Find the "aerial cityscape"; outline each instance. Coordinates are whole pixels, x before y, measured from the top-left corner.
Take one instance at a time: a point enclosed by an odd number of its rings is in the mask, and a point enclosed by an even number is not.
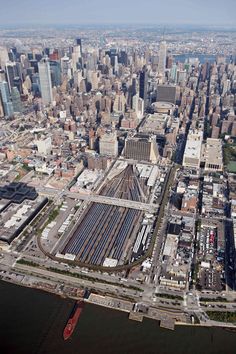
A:
[[[49,20],[40,26],[39,21],[25,22],[24,17],[14,24],[3,21],[0,26],[0,283],[10,283],[50,293],[72,301],[64,316],[61,331],[61,340],[70,343],[79,331],[87,306],[93,305],[125,313],[129,321],[143,325],[148,318],[156,321],[163,330],[171,332],[180,326],[228,329],[232,335],[236,329],[236,27],[229,23],[219,28],[214,21],[206,26],[200,23],[147,24],[100,22],[87,25],[86,21],[65,25]],[[53,353],[40,347],[35,353]],[[127,353],[108,349],[102,353]],[[147,350],[143,353],[167,353]],[[210,353],[224,353],[213,349]]]

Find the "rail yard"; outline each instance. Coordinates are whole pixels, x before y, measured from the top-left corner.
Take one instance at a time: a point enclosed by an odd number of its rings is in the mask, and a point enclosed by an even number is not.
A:
[[[82,210],[80,218],[76,220],[75,224],[70,233],[65,234],[58,246],[57,253],[59,257],[97,266],[114,267],[132,262],[140,258],[148,248],[151,240],[156,217],[156,213],[150,213],[133,208],[111,204],[112,205],[95,202],[87,202],[86,206]],[[111,171],[107,181],[99,187],[98,195],[106,197],[121,199],[129,201],[145,203],[157,185],[153,182],[152,186],[148,186],[148,179],[152,176],[153,166],[146,166],[140,165],[139,169],[131,164],[119,161]]]

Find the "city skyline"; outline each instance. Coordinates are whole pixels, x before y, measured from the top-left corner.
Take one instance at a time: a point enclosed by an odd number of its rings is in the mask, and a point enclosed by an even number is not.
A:
[[[236,4],[234,0],[225,0],[223,8],[221,0],[210,0],[206,2],[202,0],[197,2],[193,1],[182,0],[178,2],[171,0],[166,3],[161,3],[160,1],[150,0],[146,1],[145,6],[141,0],[125,2],[124,0],[111,4],[108,0],[102,0],[99,2],[92,0],[88,2],[71,0],[67,2],[64,0],[60,0],[59,4],[54,0],[47,1],[43,0],[39,3],[33,3],[28,0],[24,0],[20,2],[14,0],[8,3],[0,0],[0,4],[4,11],[0,17],[1,25],[24,25],[40,24],[44,25],[53,24],[133,24],[171,24],[175,25],[184,24],[213,25],[235,26],[235,21],[234,14],[236,10]]]
[[[0,285],[9,282],[9,290],[2,290],[1,334],[0,353],[29,354],[35,353],[82,354],[127,353],[131,354],[166,353],[232,353],[235,345],[236,317],[236,41],[235,0],[197,0],[172,0],[162,3],[158,0],[137,1],[79,0],[43,0],[36,2],[12,0],[1,7],[0,25]],[[17,286],[39,290],[44,299],[18,297]],[[131,329],[123,334],[117,321],[119,317],[130,323]],[[164,337],[164,330],[176,330],[178,341],[173,346],[173,338]],[[47,298],[55,296],[61,301],[53,308]],[[190,328],[192,335],[179,336],[179,323],[183,332]],[[108,326],[105,316],[106,311],[115,323]],[[225,341],[219,334],[227,329],[229,333]],[[150,333],[150,323],[155,323],[154,333]],[[32,302],[33,310],[27,308]]]

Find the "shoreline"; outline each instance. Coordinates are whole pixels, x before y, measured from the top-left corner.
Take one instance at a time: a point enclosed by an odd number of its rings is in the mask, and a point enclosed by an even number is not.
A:
[[[98,294],[91,292],[90,297],[84,301],[89,304],[104,307],[110,310],[114,310],[123,312],[129,315],[128,319],[136,321],[142,322],[144,317],[158,322],[160,327],[165,329],[174,330],[176,326],[200,327],[209,328],[221,328],[228,331],[236,333],[236,325],[229,323],[223,323],[214,321],[207,323],[193,323],[178,321],[174,320],[174,315],[178,315],[178,312],[174,313],[165,309],[159,309],[155,308],[156,313],[161,312],[165,313],[165,317],[167,318],[167,322],[155,317],[148,314],[132,311],[133,307],[135,303],[130,301],[119,298],[114,296],[104,295]],[[59,291],[55,288],[49,287],[47,283],[42,282],[41,285],[36,286],[36,284],[34,285],[25,283],[17,282],[13,280],[1,278],[2,281],[8,283],[18,286],[29,288],[33,290],[37,290],[41,291],[66,299],[80,300],[82,298],[79,296],[73,295],[67,292]],[[127,305],[125,306],[114,306],[118,303],[118,304]],[[171,319],[170,313],[173,315]]]

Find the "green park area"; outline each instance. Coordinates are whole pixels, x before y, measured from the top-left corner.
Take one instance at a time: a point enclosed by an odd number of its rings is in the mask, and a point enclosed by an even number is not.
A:
[[[236,143],[230,144],[229,145],[228,143],[224,145],[223,150],[224,164],[227,170],[232,173],[236,173]]]
[[[223,312],[211,311],[207,311],[207,314],[211,320],[217,321],[224,322],[236,323],[236,313],[234,312]]]

